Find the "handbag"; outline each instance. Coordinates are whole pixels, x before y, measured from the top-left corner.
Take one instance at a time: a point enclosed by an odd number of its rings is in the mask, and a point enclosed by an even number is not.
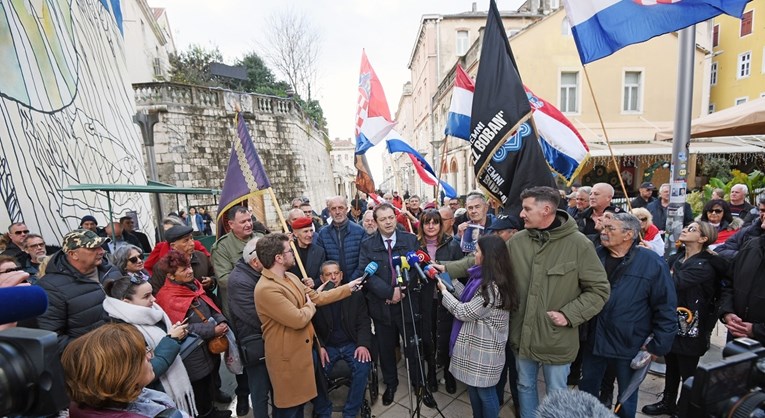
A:
[[[265,361],[265,354],[264,341],[261,335],[251,335],[244,338],[239,341],[240,348],[243,364],[247,366],[261,364]]]
[[[204,343],[204,340],[194,333],[190,333],[182,340],[181,344],[179,354],[182,360],[186,359],[194,350]]]
[[[228,339],[224,333],[223,335],[214,337],[208,341],[208,349],[211,353],[216,355],[224,352],[228,349],[229,345]],[[192,308],[200,318],[203,323],[208,323],[208,319],[204,317],[197,307],[192,307]]]

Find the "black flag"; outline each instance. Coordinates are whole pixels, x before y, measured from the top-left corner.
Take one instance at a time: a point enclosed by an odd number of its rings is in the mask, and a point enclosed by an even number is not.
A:
[[[474,171],[480,186],[488,192],[491,197],[502,203],[505,213],[519,214],[521,208],[520,194],[524,189],[536,186],[556,187],[552,174],[542,152],[532,117],[532,111],[517,68],[495,1],[491,0],[484,35],[472,106],[470,143],[472,156],[475,163]]]

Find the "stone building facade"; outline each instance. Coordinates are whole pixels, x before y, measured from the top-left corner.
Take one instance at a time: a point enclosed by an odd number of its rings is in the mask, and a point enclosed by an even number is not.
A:
[[[163,82],[133,84],[138,112],[151,110],[159,112],[159,121],[154,128],[154,144],[158,181],[184,187],[222,189],[231,152],[232,140],[236,138],[235,105],[240,105],[252,137],[270,180],[282,212],[288,209],[293,198],[307,196],[319,212],[325,198],[334,194],[332,169],[326,134],[309,121],[292,99],[235,92],[225,90]],[[259,220],[263,221],[273,230],[279,230],[279,219],[270,196],[266,193],[250,204]],[[188,195],[188,206],[206,206],[214,217],[217,211],[217,196]],[[162,196],[163,213],[187,207],[186,197],[168,196]]]

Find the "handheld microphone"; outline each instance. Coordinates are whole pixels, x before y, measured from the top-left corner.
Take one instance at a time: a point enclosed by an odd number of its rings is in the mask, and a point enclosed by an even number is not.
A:
[[[329,281],[325,286],[323,289],[323,291],[327,291],[333,289],[335,286],[334,282]]]
[[[44,313],[48,307],[48,298],[45,290],[37,286],[14,286],[0,289],[0,306],[4,306],[0,313],[0,324],[12,323],[18,321],[35,317]]]
[[[396,280],[399,286],[400,286],[404,285],[403,280],[401,273],[401,257],[393,257],[392,259],[392,263],[396,271]]]
[[[422,250],[419,250],[415,253],[421,263],[428,265],[432,263],[432,261],[428,253]]]
[[[401,265],[401,269],[403,272],[404,277],[403,278],[403,282],[406,286],[410,284],[410,279],[409,274],[410,266],[405,256],[400,256]]]
[[[370,276],[374,275],[378,268],[379,267],[377,263],[373,261],[370,261],[364,269],[364,273],[361,277],[361,281],[360,286],[363,286],[367,281]]]
[[[425,272],[430,279],[433,280],[437,279],[441,281],[446,287],[449,292],[453,292],[455,290],[451,282],[451,280],[447,280],[439,275],[435,267],[429,265],[425,267]]]
[[[414,251],[410,251],[406,256],[407,260],[410,265],[414,267],[419,276],[422,281],[426,280],[426,276],[420,266],[421,259],[418,256]]]

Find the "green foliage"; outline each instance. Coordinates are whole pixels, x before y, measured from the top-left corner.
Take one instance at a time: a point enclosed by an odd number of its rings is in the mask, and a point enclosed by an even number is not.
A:
[[[705,198],[704,193],[698,191],[694,191],[686,195],[686,202],[689,203],[692,209],[694,216],[695,217],[701,214],[705,202],[709,200],[708,198]]]
[[[191,45],[188,50],[175,54],[171,54],[169,58],[171,67],[171,81],[179,83],[211,87],[226,87],[210,75],[209,67],[211,63],[224,61],[222,55],[217,47],[209,50],[199,45]]]
[[[746,184],[750,193],[757,189],[765,187],[765,173],[755,169],[753,172],[748,174],[736,169],[729,172],[727,177],[720,178],[714,177],[710,178],[708,184],[704,186],[704,197],[705,201],[711,200],[712,191],[717,188],[723,189],[725,192],[725,196],[728,196],[732,187],[737,184]],[[726,182],[724,178],[730,178]]]
[[[710,158],[704,160],[702,171],[702,175],[709,177],[715,177],[719,179],[724,183],[730,181],[731,166],[729,160],[722,158]]]

